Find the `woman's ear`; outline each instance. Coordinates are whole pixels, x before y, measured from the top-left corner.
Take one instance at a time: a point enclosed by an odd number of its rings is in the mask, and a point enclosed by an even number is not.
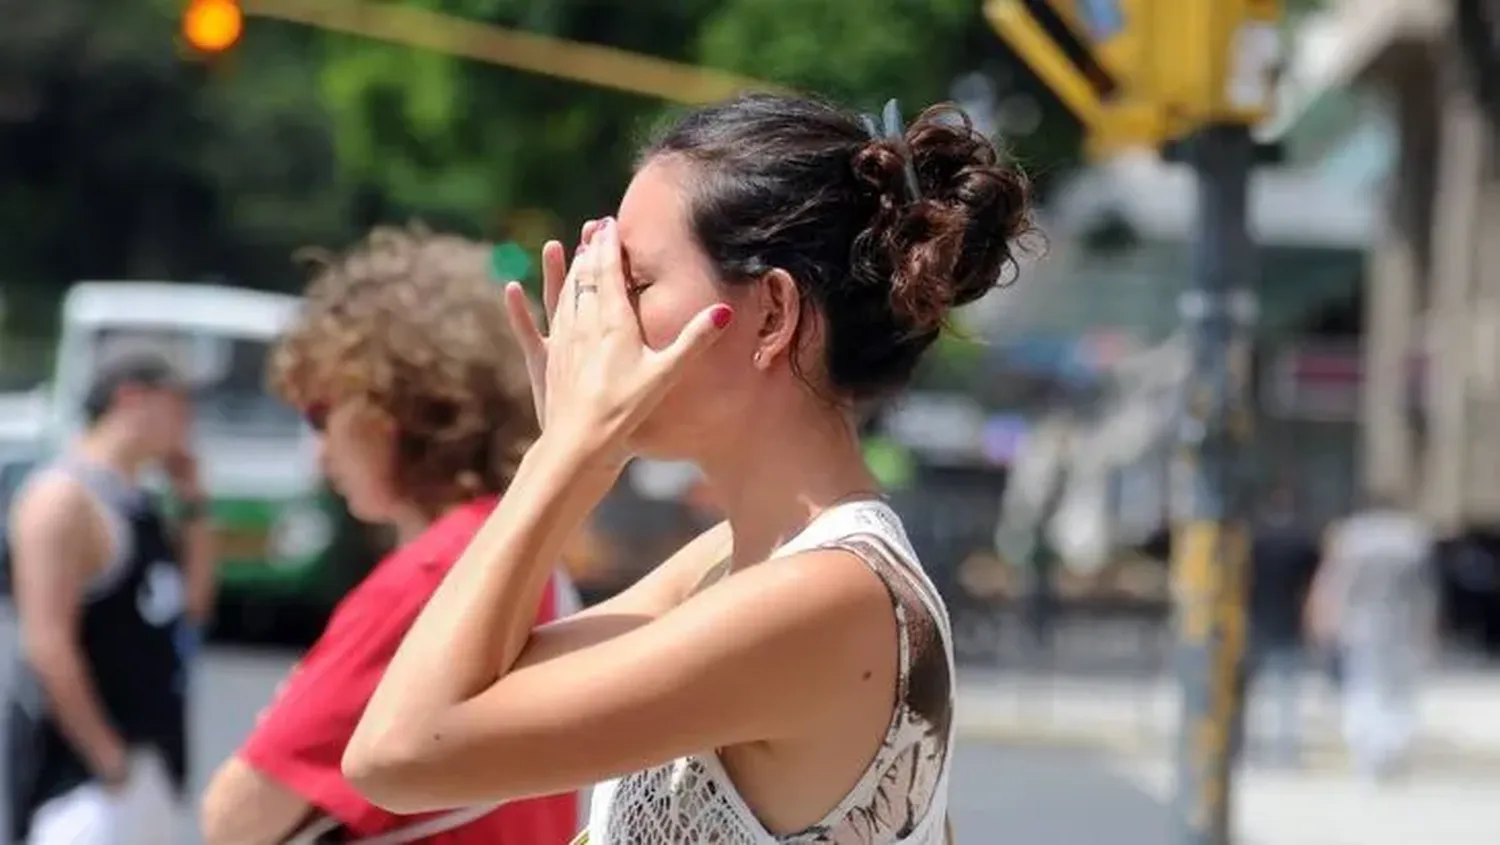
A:
[[[802,297],[795,280],[785,270],[775,269],[765,274],[756,285],[758,303],[761,319],[755,346],[754,363],[758,369],[767,370],[779,359],[793,354],[802,315]]]

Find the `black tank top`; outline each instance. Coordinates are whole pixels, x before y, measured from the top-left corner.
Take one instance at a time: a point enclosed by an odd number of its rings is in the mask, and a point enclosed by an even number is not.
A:
[[[115,542],[116,553],[108,568],[86,589],[80,623],[83,654],[108,718],[132,749],[150,749],[159,753],[179,792],[184,788],[186,765],[186,720],[182,663],[178,647],[184,604],[184,586],[178,556],[157,506],[148,494],[107,469],[66,460],[41,471],[66,473],[88,489],[100,508]],[[87,766],[60,732],[38,677],[26,661],[18,659],[14,683],[8,694],[6,736],[8,782],[6,792],[12,843],[24,842],[31,816],[40,805],[90,780]]]

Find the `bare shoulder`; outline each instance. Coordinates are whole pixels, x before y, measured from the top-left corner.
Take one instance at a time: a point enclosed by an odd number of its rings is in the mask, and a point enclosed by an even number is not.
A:
[[[11,531],[22,536],[57,533],[71,533],[77,530],[80,524],[84,524],[93,511],[90,495],[81,483],[65,473],[43,470],[29,478],[17,493],[11,509]]]
[[[43,583],[76,584],[102,565],[107,555],[108,540],[105,527],[89,493],[77,480],[64,473],[43,470],[28,480],[17,495],[7,527],[15,572],[18,601],[23,601]]]
[[[839,548],[822,548],[774,558],[738,571],[721,583],[726,589],[744,593],[743,601],[772,597],[785,600],[794,609],[803,607],[820,610],[849,609],[871,605],[889,613],[890,598],[883,582],[867,563],[851,551]]]
[[[704,621],[717,619],[722,626],[735,628],[744,640],[783,654],[790,665],[805,664],[805,675],[825,674],[833,683],[856,674],[863,679],[895,671],[897,637],[891,594],[878,574],[854,553],[841,549],[818,549],[765,561],[736,573],[684,602],[683,613]]]

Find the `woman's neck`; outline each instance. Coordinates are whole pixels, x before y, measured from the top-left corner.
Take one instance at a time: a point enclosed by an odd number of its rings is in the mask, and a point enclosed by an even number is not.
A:
[[[821,409],[794,415],[767,415],[757,422],[753,437],[737,438],[733,449],[719,459],[703,461],[702,468],[715,498],[727,516],[734,534],[734,565],[737,569],[763,560],[825,510],[862,494],[877,494],[880,487],[865,465],[857,432],[851,423]],[[778,420],[776,424],[767,424],[766,417]]]

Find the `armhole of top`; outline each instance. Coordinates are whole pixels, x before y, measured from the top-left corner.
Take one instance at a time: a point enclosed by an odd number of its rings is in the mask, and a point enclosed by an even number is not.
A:
[[[130,527],[118,510],[108,506],[97,488],[82,472],[70,469],[67,465],[56,465],[44,471],[59,474],[71,480],[81,488],[92,512],[92,516],[104,530],[108,556],[103,568],[90,579],[84,588],[84,600],[90,602],[95,601],[111,591],[125,578],[132,539]]]
[[[825,544],[825,548],[835,548],[850,552],[860,558],[885,584],[894,601],[909,599],[905,604],[916,604],[907,611],[919,610],[930,620],[939,637],[946,641],[951,635],[947,629],[941,604],[925,579],[914,571],[915,564],[907,561],[906,556],[898,551],[888,539],[872,532],[858,532]]]
[[[954,707],[952,688],[954,681],[951,635],[941,603],[931,586],[892,544],[888,539],[872,532],[858,532],[829,543],[824,547],[842,549],[860,558],[884,584],[891,598],[899,629],[901,675],[899,684],[903,704],[921,718],[945,729],[951,726]]]
[[[821,548],[840,549],[858,557],[883,582],[890,597],[898,627],[899,667],[896,708],[887,735],[888,744],[894,737],[893,732],[920,722],[940,737],[941,756],[932,772],[931,803],[921,809],[917,829],[946,829],[947,842],[952,842],[951,825],[947,817],[947,803],[940,791],[950,769],[954,750],[952,729],[955,716],[954,680],[950,633],[942,606],[931,585],[887,538],[872,532],[857,532],[825,544]],[[906,748],[887,748],[903,754]]]

